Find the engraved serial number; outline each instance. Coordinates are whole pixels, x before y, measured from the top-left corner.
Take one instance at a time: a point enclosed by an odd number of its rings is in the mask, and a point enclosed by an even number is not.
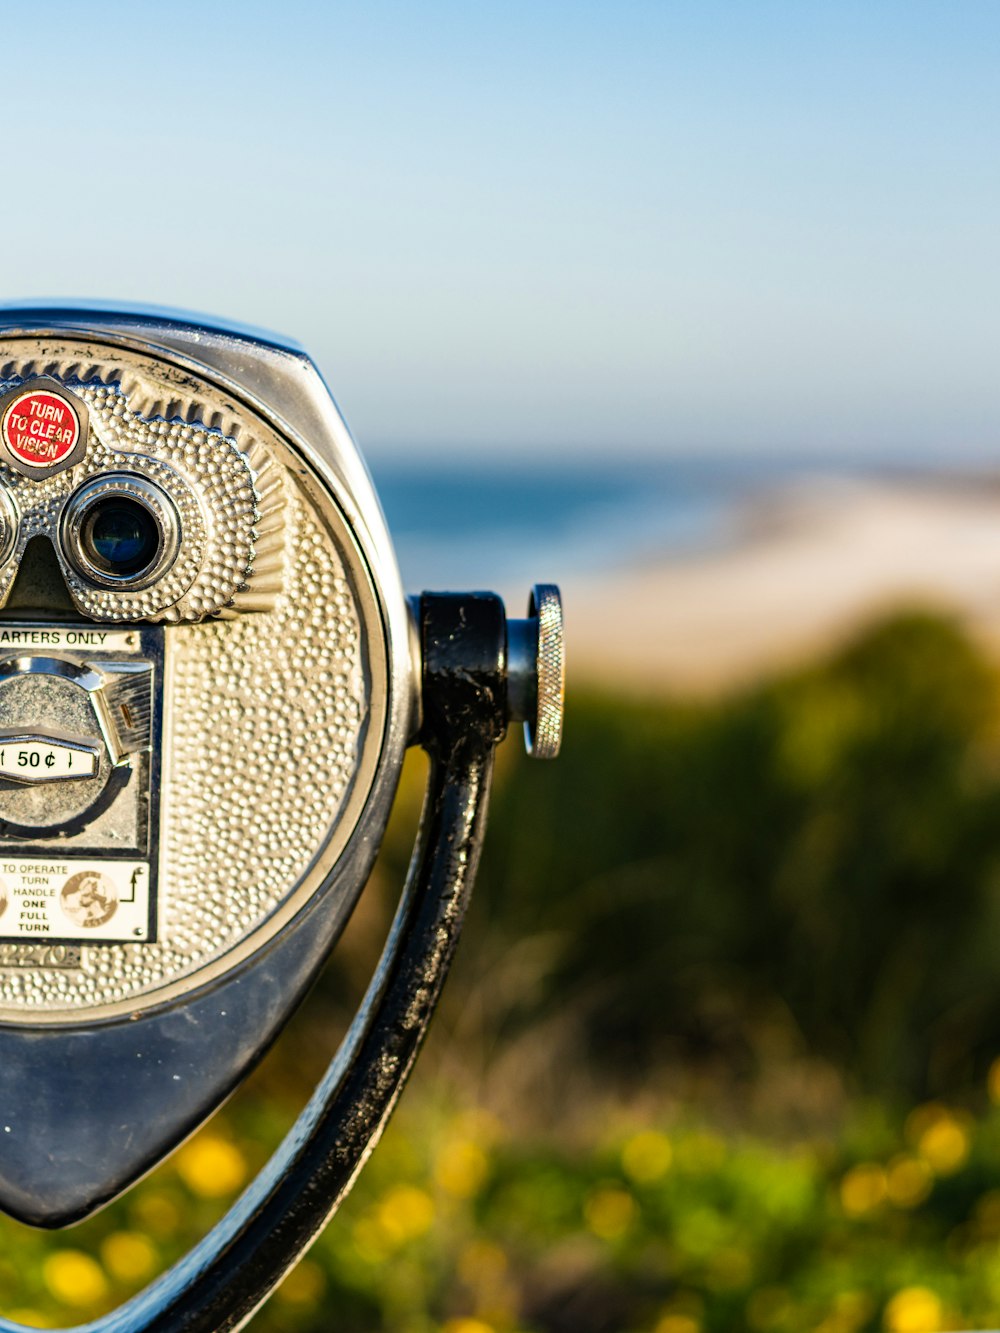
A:
[[[81,950],[79,946],[60,944],[52,944],[43,942],[23,944],[0,942],[0,968],[78,968],[81,964]]]

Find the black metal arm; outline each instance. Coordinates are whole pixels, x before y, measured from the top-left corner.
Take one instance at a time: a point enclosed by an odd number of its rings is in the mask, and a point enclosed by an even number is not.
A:
[[[406,884],[380,963],[348,1034],[305,1109],[263,1171],[207,1236],[170,1270],[110,1315],[76,1328],[76,1333],[215,1333],[243,1327],[332,1218],[386,1125],[412,1067],[442,989],[462,925],[481,850],[495,748],[506,729],[506,626],[503,604],[493,594],[424,594],[421,600],[424,723],[420,741],[432,759],[427,794]],[[20,1333],[24,1326],[0,1319],[0,1333]]]

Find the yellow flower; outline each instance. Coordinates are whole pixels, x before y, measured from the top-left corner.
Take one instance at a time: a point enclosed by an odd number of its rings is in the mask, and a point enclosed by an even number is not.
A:
[[[489,1173],[489,1160],[483,1149],[476,1143],[467,1139],[459,1139],[446,1144],[437,1157],[434,1169],[434,1177],[437,1184],[447,1192],[458,1198],[471,1198],[478,1194],[484,1184]]]
[[[157,1252],[151,1241],[145,1236],[136,1232],[121,1231],[112,1233],[101,1244],[101,1256],[107,1270],[118,1280],[125,1283],[141,1282],[154,1271],[157,1261]]]
[[[176,1168],[183,1181],[192,1192],[204,1198],[223,1197],[232,1193],[242,1185],[247,1175],[247,1165],[238,1148],[226,1139],[212,1133],[201,1133],[181,1149],[176,1160]]]
[[[388,1239],[397,1244],[401,1244],[423,1236],[433,1225],[435,1210],[433,1200],[425,1191],[411,1185],[401,1185],[389,1190],[377,1206],[377,1219],[381,1229]]]
[[[937,1175],[950,1175],[960,1169],[968,1157],[971,1141],[971,1124],[969,1117],[936,1103],[929,1103],[914,1110],[907,1119],[906,1126],[907,1137],[915,1146],[918,1154]]]
[[[82,1308],[94,1305],[108,1295],[109,1288],[104,1273],[94,1259],[82,1251],[69,1249],[55,1252],[46,1259],[43,1265],[43,1276],[47,1287],[54,1297],[64,1304]]]
[[[508,1276],[508,1255],[498,1246],[481,1238],[469,1242],[460,1250],[457,1263],[457,1272],[464,1286],[468,1289],[473,1307],[478,1317],[506,1329],[510,1328],[520,1301],[520,1293]]]
[[[634,1135],[624,1144],[621,1155],[622,1166],[626,1175],[637,1184],[650,1184],[662,1178],[670,1168],[673,1158],[673,1147],[666,1135],[653,1131],[644,1131]]]
[[[596,1235],[605,1240],[615,1240],[624,1235],[632,1223],[636,1210],[635,1200],[624,1190],[611,1186],[602,1186],[591,1192],[584,1203],[584,1216],[589,1229]]]
[[[886,1174],[882,1167],[873,1163],[861,1163],[850,1169],[843,1178],[840,1185],[840,1199],[844,1212],[853,1217],[862,1216],[874,1210],[885,1201],[887,1190]]]
[[[464,1317],[450,1320],[444,1325],[444,1333],[495,1333],[494,1327],[478,1319]]]
[[[890,1162],[887,1173],[886,1189],[890,1202],[898,1208],[909,1209],[917,1207],[926,1200],[933,1186],[933,1171],[924,1159],[900,1155]]]
[[[688,1314],[680,1313],[667,1313],[655,1324],[654,1333],[700,1333],[701,1323]]]
[[[324,1293],[326,1285],[325,1275],[319,1265],[310,1260],[304,1260],[288,1273],[275,1293],[278,1299],[288,1304],[308,1306],[317,1304]]]
[[[502,1122],[490,1112],[482,1108],[472,1108],[459,1113],[450,1121],[450,1131],[458,1138],[465,1138],[480,1142],[488,1146],[496,1143],[503,1139],[505,1132]]]
[[[956,1120],[951,1119],[941,1121],[926,1131],[919,1142],[918,1149],[921,1155],[938,1175],[952,1174],[961,1168],[968,1156],[969,1150],[969,1135],[967,1129]]]
[[[924,1287],[915,1286],[902,1289],[890,1300],[885,1310],[884,1323],[887,1333],[938,1333],[942,1323],[943,1311],[941,1301],[933,1291]]]

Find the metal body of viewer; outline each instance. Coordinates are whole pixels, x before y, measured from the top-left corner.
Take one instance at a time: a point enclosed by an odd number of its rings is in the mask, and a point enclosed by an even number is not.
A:
[[[414,1059],[450,962],[478,858],[494,749],[512,719],[524,721],[529,751],[550,758],[560,746],[563,677],[561,608],[556,588],[535,587],[526,620],[507,620],[501,600],[489,593],[404,595],[380,509],[365,468],[315,367],[300,349],[267,335],[158,311],[52,307],[0,309],[0,1210],[34,1226],[64,1226],[88,1216],[163,1158],[215,1110],[271,1044],[334,945],[363,887],[385,827],[406,746],[418,741],[431,756],[427,799],[411,870],[382,960],[349,1034],[312,1099],[269,1165],[200,1246],[141,1294],[90,1328],[105,1330],[217,1330],[241,1327],[328,1221],[381,1131]]]

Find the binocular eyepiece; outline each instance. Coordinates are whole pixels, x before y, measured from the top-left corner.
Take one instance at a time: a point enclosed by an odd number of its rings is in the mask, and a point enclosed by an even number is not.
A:
[[[140,477],[119,473],[86,484],[69,499],[61,519],[60,538],[68,558],[80,577],[100,587],[143,588],[168,569],[179,553],[180,523],[176,509],[165,491]]]

